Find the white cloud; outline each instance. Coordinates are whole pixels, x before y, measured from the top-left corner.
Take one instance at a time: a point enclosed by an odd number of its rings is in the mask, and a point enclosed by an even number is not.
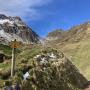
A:
[[[3,14],[9,15],[12,16],[17,16],[26,17],[24,16],[28,17],[32,18],[32,19],[36,17],[39,17],[39,14],[37,10],[35,9],[34,8],[34,7],[38,7],[46,4],[52,1],[53,0],[0,0],[0,13]]]

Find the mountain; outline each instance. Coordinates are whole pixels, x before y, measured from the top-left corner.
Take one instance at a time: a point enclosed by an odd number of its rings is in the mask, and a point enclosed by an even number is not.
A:
[[[46,46],[48,46],[58,49],[58,50],[63,52],[80,71],[89,81],[90,79],[90,69],[89,71],[90,65],[90,54],[89,56],[90,50],[90,22],[86,22],[84,23],[73,27],[68,30],[60,31],[62,30],[56,30],[52,32],[50,32],[46,38]],[[51,40],[50,38],[55,38]]]
[[[23,43],[28,43],[26,44],[31,43],[38,42],[39,40],[39,36],[29,27],[22,21],[20,17],[13,17],[9,16],[9,17],[2,14],[0,14],[0,43],[9,44],[7,43],[11,42],[11,40],[17,39],[17,41],[19,41]]]
[[[90,37],[90,22],[86,22],[86,23],[79,25],[73,27],[68,30],[64,31],[66,30],[54,30],[54,31],[49,33],[47,36],[46,40],[48,41],[52,41],[48,38],[53,38],[53,36],[56,40],[56,41],[60,41],[56,43],[60,43],[61,42],[62,43],[63,42],[67,43],[65,42],[79,42],[77,41],[88,39],[86,38]],[[55,41],[54,39],[51,40]]]

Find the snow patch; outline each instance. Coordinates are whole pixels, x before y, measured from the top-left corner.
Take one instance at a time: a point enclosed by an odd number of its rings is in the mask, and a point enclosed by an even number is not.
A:
[[[3,19],[5,20],[0,20],[0,24],[8,23],[13,24],[14,22],[15,21],[11,21],[8,19]]]
[[[23,40],[18,36],[14,34],[12,35],[8,33],[3,30],[0,30],[0,37],[6,38],[4,39],[10,42],[15,39],[17,39],[19,41],[23,42]]]
[[[55,56],[53,52],[48,56],[51,58],[56,59],[57,58],[56,55]]]
[[[33,58],[35,59],[39,58],[41,55],[37,55]]]
[[[30,76],[28,72],[26,72],[23,76],[24,80],[25,80]]]
[[[56,56],[53,52],[49,52],[51,53],[47,53],[46,55],[37,55],[33,58],[36,60],[39,62],[41,63],[39,64],[44,64],[48,62],[49,61],[56,61],[58,59],[57,54]]]

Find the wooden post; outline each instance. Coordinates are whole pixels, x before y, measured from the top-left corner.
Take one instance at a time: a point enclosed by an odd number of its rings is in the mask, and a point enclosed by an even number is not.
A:
[[[15,48],[12,48],[12,59],[11,72],[11,76],[12,78],[15,74]]]
[[[11,68],[11,76],[12,78],[15,74],[15,52],[17,47],[18,49],[19,45],[19,44],[16,40],[16,38],[13,42],[12,40],[10,44],[11,45],[12,51],[12,55]]]

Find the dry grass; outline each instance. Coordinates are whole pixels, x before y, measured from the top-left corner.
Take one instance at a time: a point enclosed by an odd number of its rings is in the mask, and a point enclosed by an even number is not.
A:
[[[83,75],[88,79],[90,80],[90,68],[89,70],[90,66],[90,40],[85,41],[84,39],[83,41],[82,41],[75,43],[68,43],[63,46],[58,46],[56,47],[60,49],[59,50],[64,52],[64,53],[73,63],[74,65],[75,63],[76,67],[78,67],[78,68]]]

